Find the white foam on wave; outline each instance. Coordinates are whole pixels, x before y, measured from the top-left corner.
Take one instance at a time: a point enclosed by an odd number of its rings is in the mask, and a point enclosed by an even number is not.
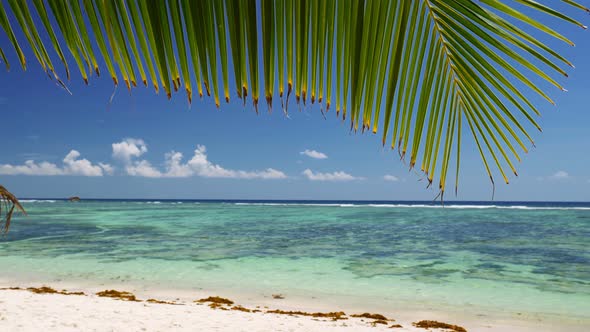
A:
[[[354,207],[359,206],[357,207],[368,206],[366,205],[351,204],[329,203],[265,203],[259,202],[261,203],[248,203],[240,202],[238,203],[233,203],[234,205],[247,206],[305,206],[328,207]]]
[[[548,206],[535,206],[513,205],[462,205],[458,204],[452,205],[440,205],[418,204],[351,204],[329,203],[266,203],[260,202],[252,203],[238,202],[233,205],[250,206],[308,206],[331,207],[362,207],[389,208],[436,208],[459,209],[505,209],[528,210],[590,210],[590,207],[570,207]]]
[[[24,199],[23,200],[19,200],[20,203],[54,203],[57,201],[55,200],[40,200],[32,199],[28,200]]]

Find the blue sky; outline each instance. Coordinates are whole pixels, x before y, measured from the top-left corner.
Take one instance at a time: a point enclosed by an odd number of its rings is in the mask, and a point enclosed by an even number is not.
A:
[[[65,197],[73,195],[98,198],[172,198],[283,199],[432,200],[438,191],[426,188],[426,182],[399,160],[397,152],[381,147],[379,135],[350,133],[349,124],[337,119],[333,110],[324,118],[317,107],[300,107],[291,103],[288,118],[278,109],[269,114],[264,104],[257,116],[249,102],[245,109],[237,97],[217,111],[211,98],[197,99],[189,109],[184,93],[176,93],[170,101],[162,94],[156,95],[151,88],[139,87],[130,93],[122,86],[117,89],[112,104],[113,85],[108,75],[91,78],[89,88],[84,85],[78,73],[74,72],[68,86],[74,95],[67,94],[45,75],[27,47],[28,70],[24,73],[17,64],[11,47],[2,32],[0,43],[12,62],[11,72],[0,71],[0,116],[4,141],[0,154],[0,183],[21,197]],[[576,48],[554,41],[548,42],[576,65],[569,78],[560,80],[570,92],[564,93],[552,88],[547,89],[558,105],[554,106],[533,97],[543,114],[539,120],[544,133],[533,132],[536,145],[518,165],[519,177],[511,176],[511,185],[496,184],[495,200],[563,200],[590,201],[590,109],[588,105],[590,93],[590,32],[565,24],[556,24],[557,29],[576,43]],[[492,189],[477,151],[468,146],[464,149],[459,194],[456,198],[447,195],[447,199],[474,200],[491,200]],[[588,15],[569,9],[576,18],[590,25]]]

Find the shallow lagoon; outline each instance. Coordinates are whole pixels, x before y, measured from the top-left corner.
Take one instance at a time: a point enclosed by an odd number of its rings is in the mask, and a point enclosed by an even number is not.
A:
[[[35,281],[67,281],[93,284],[110,283],[140,285],[147,287],[210,290],[257,295],[279,293],[288,297],[343,304],[353,307],[422,309],[443,308],[466,308],[478,312],[528,313],[590,320],[590,205],[580,203],[447,203],[446,207],[418,202],[347,202],[87,201],[72,203],[56,200],[29,200],[24,203],[30,216],[15,218],[9,234],[0,239],[0,264],[3,268],[2,278]]]

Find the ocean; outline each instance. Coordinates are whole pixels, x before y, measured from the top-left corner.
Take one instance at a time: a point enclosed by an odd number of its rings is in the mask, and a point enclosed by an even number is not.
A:
[[[446,202],[444,206],[434,202],[237,201],[155,200],[86,200],[76,203],[59,200],[22,200],[29,216],[18,215],[14,219],[9,233],[0,237],[0,279],[34,283],[68,282],[93,285],[126,284],[151,288],[197,289],[252,296],[282,294],[286,297],[337,303],[356,307],[406,309],[464,308],[473,312],[525,313],[590,321],[590,203],[524,202]]]

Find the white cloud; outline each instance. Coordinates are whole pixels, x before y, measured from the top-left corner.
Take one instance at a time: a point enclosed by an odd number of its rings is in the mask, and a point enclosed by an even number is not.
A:
[[[309,150],[307,149],[299,153],[302,155],[305,155],[311,158],[318,159],[327,159],[328,157],[327,155],[321,152],[314,150]]]
[[[38,163],[32,160],[28,160],[22,165],[12,165],[8,164],[0,165],[0,174],[9,175],[25,175],[48,176],[62,175],[79,176],[103,176],[103,174],[112,174],[113,170],[112,166],[100,163],[97,165],[92,164],[88,159],[79,159],[80,153],[75,150],[71,150],[63,160],[63,166],[60,167],[55,164],[44,161]]]
[[[145,160],[141,160],[133,163],[126,166],[125,169],[128,175],[135,176],[155,178],[163,177],[163,174],[152,166],[149,162]]]
[[[395,176],[387,174],[388,175],[386,175],[382,178],[386,181],[396,182],[399,181],[399,178]]]
[[[114,173],[114,168],[112,165],[104,163],[100,163],[99,161],[98,165],[102,168],[103,172],[107,175],[113,175]]]
[[[301,173],[310,180],[315,181],[344,181],[359,180],[364,179],[360,177],[356,177],[342,171],[338,171],[330,173],[313,172],[312,170],[306,169]]]
[[[183,153],[172,151],[165,155],[166,163],[165,161],[166,167],[166,175],[169,177],[188,177],[194,174],[192,170],[187,164],[182,164]]]
[[[558,171],[549,177],[552,179],[565,179],[570,178],[570,176],[568,172],[561,170]]]
[[[231,170],[209,161],[206,152],[206,147],[202,145],[198,145],[191,159],[183,164],[183,154],[179,152],[173,151],[166,153],[165,157],[164,170],[161,171],[154,167],[146,160],[132,160],[133,157],[141,155],[147,151],[147,147],[142,140],[127,139],[121,142],[113,144],[113,156],[118,156],[125,164],[125,169],[128,175],[156,178],[172,178],[197,176],[209,178],[227,178],[250,179],[282,179],[287,178],[287,175],[281,171],[272,168],[268,168],[264,170],[256,171]]]
[[[0,174],[7,175],[63,175],[62,170],[52,163],[46,162],[37,163],[32,160],[28,160],[22,165],[14,165],[6,164],[0,165]]]
[[[131,158],[140,156],[147,152],[147,146],[143,140],[131,138],[127,138],[120,142],[112,144],[113,156],[115,159],[119,159],[125,162],[129,162]]]
[[[573,178],[572,177],[568,172],[563,170],[560,170],[549,176],[543,177],[537,177],[537,180],[540,181],[552,180],[553,181],[561,181],[569,179]]]
[[[103,170],[100,166],[92,164],[89,160],[85,159],[77,159],[80,157],[80,153],[75,150],[71,150],[66,156],[63,161],[64,163],[64,172],[71,175],[94,176],[103,176]]]

